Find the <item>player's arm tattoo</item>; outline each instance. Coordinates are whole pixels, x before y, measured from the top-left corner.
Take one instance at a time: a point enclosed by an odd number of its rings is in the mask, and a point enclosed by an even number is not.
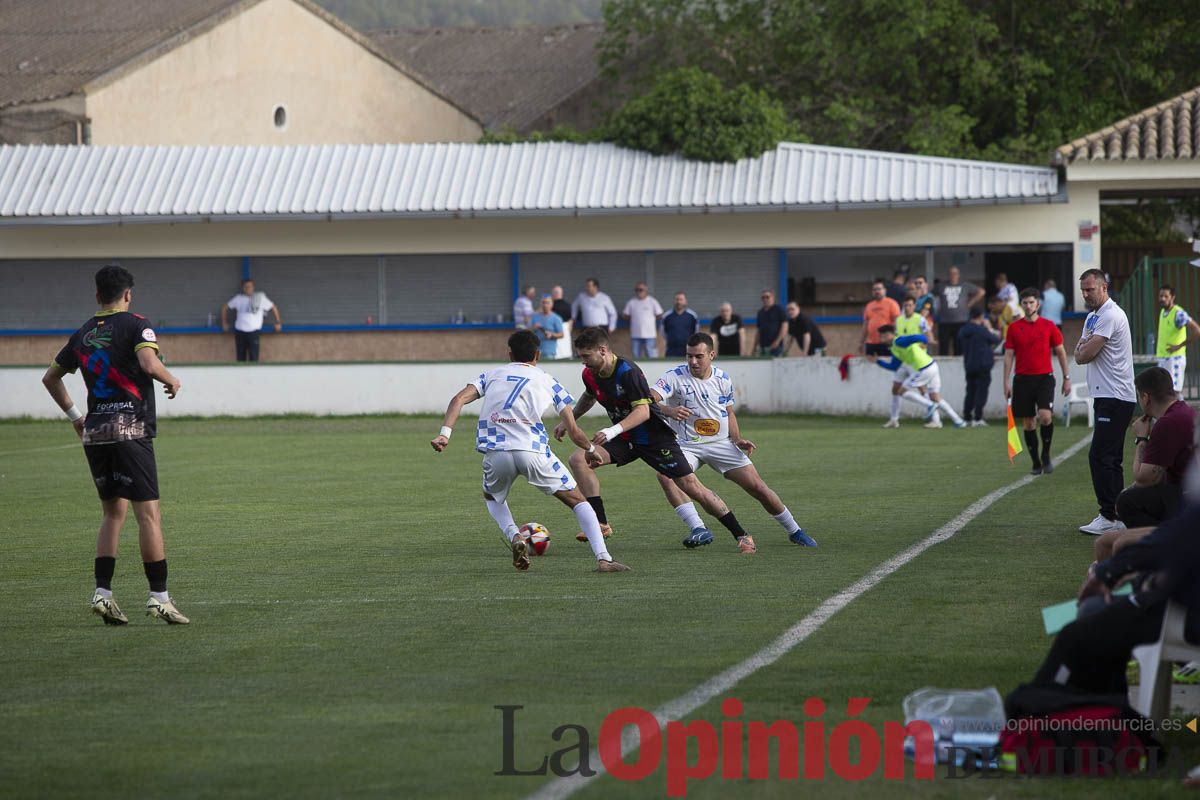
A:
[[[575,405],[574,410],[574,415],[577,420],[589,411],[595,405],[595,398],[588,391],[584,391],[581,395]]]

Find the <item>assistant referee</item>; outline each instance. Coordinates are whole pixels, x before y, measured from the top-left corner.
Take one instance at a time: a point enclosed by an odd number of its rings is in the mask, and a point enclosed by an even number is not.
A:
[[[1051,360],[1051,352],[1058,358],[1063,378],[1062,394],[1066,396],[1071,391],[1067,360],[1061,332],[1055,324],[1038,315],[1041,303],[1037,289],[1027,288],[1020,293],[1020,305],[1024,316],[1008,326],[1005,340],[1004,379],[1005,397],[1011,400],[1013,415],[1022,419],[1026,446],[1032,461],[1031,475],[1050,474],[1054,469],[1050,453],[1053,432],[1053,402],[1055,383]],[[1039,454],[1037,428],[1040,423],[1041,449]],[[1014,361],[1016,374],[1013,378]]]

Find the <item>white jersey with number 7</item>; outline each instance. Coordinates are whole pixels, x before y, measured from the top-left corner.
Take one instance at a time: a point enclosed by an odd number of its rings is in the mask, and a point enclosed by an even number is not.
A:
[[[480,452],[503,451],[527,451],[551,455],[548,435],[541,418],[552,406],[556,414],[575,402],[568,391],[554,378],[536,366],[514,362],[480,374],[472,383],[483,399],[478,423],[476,449]]]

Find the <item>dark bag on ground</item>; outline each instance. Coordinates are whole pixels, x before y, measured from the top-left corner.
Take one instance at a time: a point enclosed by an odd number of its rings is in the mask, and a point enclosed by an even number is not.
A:
[[[1140,774],[1166,762],[1165,750],[1152,734],[1153,723],[1129,707],[1127,696],[1083,693],[1066,687],[1049,687],[1024,684],[1010,693],[1005,702],[1008,723],[1000,738],[1000,766],[1006,771],[1032,775],[1076,775],[1103,776]]]

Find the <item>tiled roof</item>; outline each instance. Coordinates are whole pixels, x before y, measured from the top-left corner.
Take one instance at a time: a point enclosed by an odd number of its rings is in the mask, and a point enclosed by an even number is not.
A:
[[[1051,202],[1060,199],[1056,169],[785,143],[757,158],[731,163],[704,163],[628,150],[609,144],[545,143],[512,144],[444,144],[222,147],[122,147],[0,146],[0,224],[155,222],[215,220],[441,217],[785,211]]]
[[[599,71],[595,49],[604,31],[601,22],[545,27],[370,30],[366,35],[393,60],[417,72],[492,130],[508,128],[523,132],[550,111],[596,80]]]
[[[1138,113],[1096,132],[1059,147],[1055,154],[1057,163],[1070,163],[1080,161],[1123,161],[1200,158],[1200,86]]]
[[[168,45],[174,47],[260,0],[86,0],[5,0],[0,3],[0,108],[66,96],[80,91],[90,81],[130,61]]]
[[[263,0],[0,0],[0,108],[69,96],[77,93],[102,76],[143,63],[183,44]],[[291,0],[426,88],[456,104],[403,62],[397,63],[379,49],[374,42],[310,0]]]

